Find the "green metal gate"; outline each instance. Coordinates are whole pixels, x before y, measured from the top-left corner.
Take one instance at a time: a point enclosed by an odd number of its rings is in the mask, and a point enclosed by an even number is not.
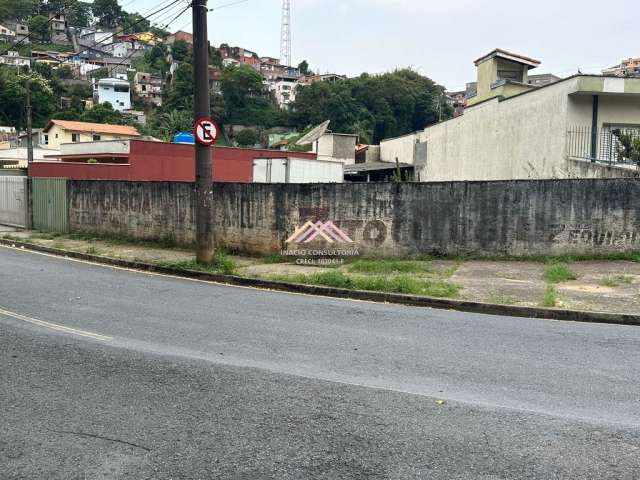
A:
[[[32,178],[32,198],[33,228],[37,230],[67,233],[69,229],[69,218],[67,194],[67,179],[63,178]]]

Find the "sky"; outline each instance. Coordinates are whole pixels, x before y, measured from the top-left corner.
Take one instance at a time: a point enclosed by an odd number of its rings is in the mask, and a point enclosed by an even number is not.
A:
[[[584,73],[598,73],[604,68],[617,64],[624,58],[640,56],[640,43],[638,35],[639,0],[610,0],[604,3],[591,0],[538,0],[531,2],[518,2],[510,0],[360,0],[292,0],[292,63],[307,60],[312,70],[356,76],[363,72],[378,73],[406,67],[411,67],[452,91],[464,89],[465,83],[475,80],[474,60],[497,47],[523,54],[542,61],[542,65],[530,73],[554,73],[560,76],[568,76],[580,70]],[[214,44],[226,43],[255,51],[262,56],[279,57],[281,0],[248,0],[209,13],[209,39]],[[144,12],[160,4],[160,0],[119,0],[126,10]],[[189,11],[171,26],[191,32]],[[210,9],[239,0],[209,0]]]

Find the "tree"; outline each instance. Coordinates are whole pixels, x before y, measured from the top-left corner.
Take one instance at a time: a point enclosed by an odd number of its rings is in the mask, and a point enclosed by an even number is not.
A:
[[[161,135],[166,141],[170,141],[176,133],[183,132],[191,132],[193,129],[194,120],[190,112],[186,110],[172,110],[161,114],[159,124],[161,131]]]
[[[115,28],[123,22],[124,18],[124,13],[120,6],[118,5],[117,0],[94,0],[92,8],[93,14],[98,20],[99,25],[106,28]]]
[[[301,75],[307,75],[311,74],[311,71],[309,69],[309,65],[307,61],[305,60],[304,60],[298,65],[298,69]]]
[[[617,155],[620,161],[626,160],[635,164],[640,168],[640,137],[636,136],[629,132],[624,132],[620,130],[614,130],[613,132],[617,139],[616,149]]]
[[[182,40],[176,40],[171,47],[171,55],[174,61],[179,62],[183,62],[190,52],[190,45],[186,41]]]
[[[92,11],[92,7],[90,3],[75,0],[69,2],[67,9],[67,19],[69,24],[75,27],[86,27],[90,26],[93,18]]]
[[[260,74],[249,65],[229,66],[223,72],[221,80],[221,87],[223,95],[225,109],[224,122],[262,126],[266,128],[287,124],[287,112],[280,109],[271,96],[265,95],[263,80]]]
[[[5,20],[13,20],[15,19],[23,21],[27,19],[34,13],[34,0],[0,0],[0,21]]]
[[[258,141],[258,135],[254,129],[243,129],[237,134],[235,139],[238,145],[242,147],[251,147],[255,145]]]
[[[130,33],[144,32],[148,31],[151,27],[150,21],[138,13],[129,13],[123,12],[123,22],[122,26],[125,32]]]
[[[183,62],[174,70],[170,91],[165,106],[165,111],[186,108],[190,111],[192,111],[194,89],[193,80],[193,66],[189,63]]]
[[[332,127],[335,131],[358,134],[362,142],[377,143],[382,139],[406,134],[421,129],[442,119],[450,118],[453,110],[446,102],[442,102],[445,90],[430,79],[408,69],[377,75],[364,74],[356,78],[345,80],[339,80],[333,83],[319,82],[297,89],[295,102],[291,106],[291,120],[294,125],[301,129],[330,119]]]
[[[50,38],[49,21],[47,17],[43,15],[35,15],[28,21],[30,33],[41,42],[48,42]]]
[[[27,74],[20,74],[15,69],[3,67],[0,71],[0,119],[3,123],[13,125],[18,131],[26,126],[25,106],[27,91],[27,81],[29,81],[32,104],[32,117],[34,126],[39,127],[44,125],[55,108],[54,92],[49,81],[35,71]]]
[[[90,110],[86,110],[80,117],[82,121],[94,123],[113,124],[119,124],[123,125],[129,123],[119,111],[115,110],[109,102],[104,102],[94,106]]]

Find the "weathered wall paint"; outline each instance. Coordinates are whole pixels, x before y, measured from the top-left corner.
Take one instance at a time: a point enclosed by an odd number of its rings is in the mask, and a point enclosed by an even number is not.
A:
[[[524,255],[528,254],[605,253],[640,249],[640,180],[618,179],[597,179],[475,182],[348,184],[215,184],[215,229],[218,245],[251,252],[276,253],[283,248],[288,237],[308,220],[331,220],[352,238],[361,254],[393,256],[424,254]],[[172,238],[181,243],[191,243],[194,237],[193,186],[188,183],[69,181],[71,231],[93,231],[147,239]]]

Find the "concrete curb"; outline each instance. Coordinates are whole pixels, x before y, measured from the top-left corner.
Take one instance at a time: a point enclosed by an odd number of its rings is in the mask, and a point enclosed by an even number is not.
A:
[[[536,307],[526,307],[494,304],[411,295],[335,288],[292,283],[186,270],[158,266],[150,264],[52,248],[25,242],[0,238],[0,245],[14,247],[102,264],[144,271],[238,286],[252,287],[285,292],[386,303],[420,307],[426,307],[494,315],[583,322],[628,325],[640,325],[640,315],[555,309]]]

